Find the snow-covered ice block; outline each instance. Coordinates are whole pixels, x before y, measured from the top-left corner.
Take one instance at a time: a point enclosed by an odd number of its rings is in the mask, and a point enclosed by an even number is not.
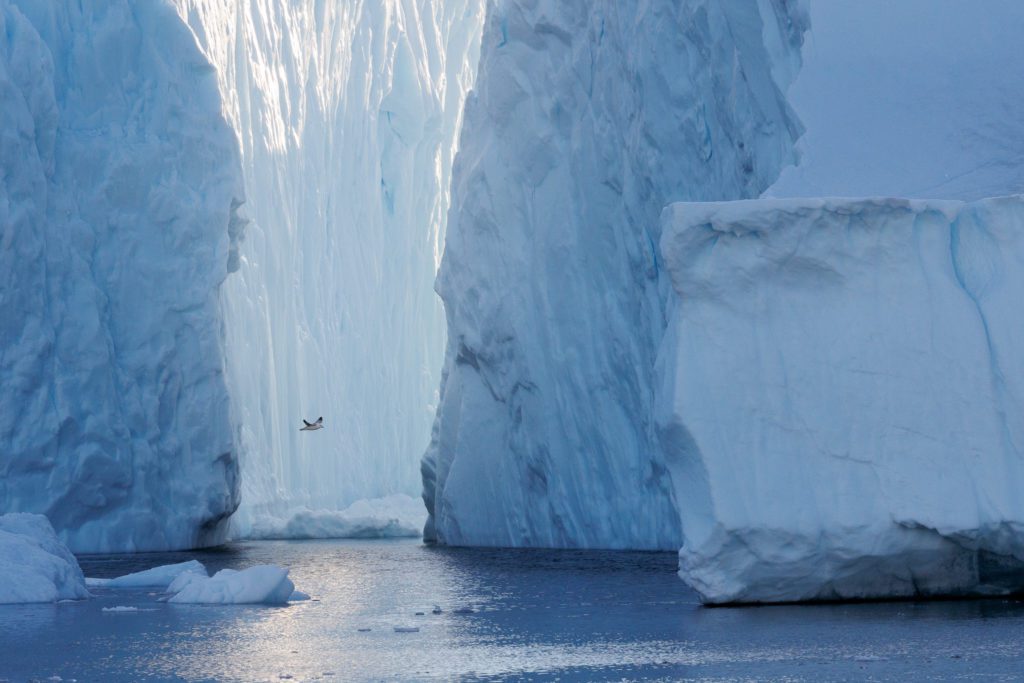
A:
[[[95,578],[87,578],[86,582],[88,586],[111,588],[122,588],[153,587],[166,588],[180,575],[184,573],[207,576],[207,571],[203,564],[195,560],[185,562],[161,566],[111,579]]]
[[[76,559],[67,548],[57,537],[49,521],[45,516],[25,513],[0,514],[0,603],[54,602],[58,600],[81,599],[89,597],[84,578]]]
[[[675,489],[685,539],[680,554],[680,574],[707,602],[799,600],[1003,592],[1024,587],[1024,358],[1024,318],[1019,305],[1024,286],[1024,200],[1010,196],[971,203],[890,199],[808,199],[672,205],[663,212],[662,255],[678,296],[658,359],[657,424]]]
[[[295,591],[294,585],[288,578],[288,570],[272,565],[259,565],[238,571],[225,568],[210,578],[200,574],[184,573],[178,576],[167,590],[175,594],[167,601],[173,603],[244,604],[286,604]]]
[[[422,501],[403,494],[396,494],[382,498],[358,501],[342,511],[300,509],[284,519],[269,517],[256,518],[248,537],[263,539],[290,538],[295,539],[330,538],[384,538],[417,537],[421,535],[427,514]]]

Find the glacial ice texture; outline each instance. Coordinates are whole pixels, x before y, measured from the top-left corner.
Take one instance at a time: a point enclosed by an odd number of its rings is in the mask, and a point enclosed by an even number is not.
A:
[[[432,290],[446,225],[449,180],[464,99],[475,73],[483,11],[481,0],[353,2],[225,0],[172,0],[216,69],[226,114],[240,142],[247,199],[243,210],[250,221],[239,254],[239,269],[223,287],[228,384],[237,421],[242,465],[242,506],[233,520],[235,534],[253,533],[253,524],[278,522],[281,529],[301,511],[338,511],[358,500],[398,493],[419,495],[418,460],[429,439],[439,383],[445,331],[442,307]],[[323,415],[325,430],[299,433],[300,421]]]
[[[148,550],[195,546],[218,541],[238,500],[237,463],[224,376],[218,291],[228,272],[240,223],[232,211],[242,195],[236,141],[222,117],[216,79],[190,33],[169,5],[111,0],[102,4],[0,0],[0,425],[0,510],[46,513],[62,540],[76,551]]]
[[[424,497],[431,514],[425,535],[447,544],[677,548],[681,535],[670,479],[661,456],[652,418],[653,370],[669,292],[655,248],[660,236],[659,212],[669,200],[756,197],[794,157],[791,149],[800,130],[780,91],[797,66],[804,21],[795,2],[723,3],[700,0],[643,2],[565,0],[533,2],[489,2],[476,87],[469,98],[455,167],[446,247],[436,287],[446,306],[448,340],[441,397],[431,445],[423,460]]]
[[[658,427],[675,484],[685,540],[680,555],[680,574],[707,602],[804,600],[1001,592],[1021,588],[1024,574],[1024,507],[1019,489],[1024,477],[1024,318],[1020,314],[1020,294],[1024,289],[1024,199],[1010,196],[971,203],[890,199],[808,199],[672,205],[664,211],[662,251],[677,297],[659,359]]]
[[[0,605],[15,603],[52,602],[58,601],[90,598],[82,572],[75,557],[57,537],[52,526],[43,515],[24,513],[9,513],[0,515]]]

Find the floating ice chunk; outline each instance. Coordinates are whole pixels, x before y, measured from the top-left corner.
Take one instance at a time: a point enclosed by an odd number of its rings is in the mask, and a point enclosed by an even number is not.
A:
[[[305,601],[310,600],[310,595],[301,591],[295,590],[289,598],[289,601]]]
[[[657,425],[674,483],[685,539],[680,555],[680,575],[708,602],[759,602],[1013,592],[1024,586],[1024,501],[1014,483],[1024,480],[1019,444],[1024,443],[1024,417],[1019,408],[1024,391],[1024,319],[1019,312],[1024,280],[1024,200],[1009,196],[971,203],[896,199],[807,199],[671,205],[663,214],[662,256],[677,294],[660,352]]]
[[[259,565],[239,571],[224,568],[212,577],[187,573],[179,575],[172,583],[168,590],[175,593],[168,601],[174,603],[239,604],[285,604],[295,591],[294,585],[288,578],[288,570],[272,565]]]
[[[106,607],[102,608],[102,612],[112,612],[116,613],[135,612],[139,611],[139,607],[129,606],[116,606],[112,607]]]
[[[286,538],[377,538],[420,537],[428,513],[420,499],[401,494],[396,494],[382,498],[358,501],[342,511],[300,509],[286,519],[267,517],[255,520],[249,537],[265,539]]]
[[[395,633],[410,633],[419,632],[420,629],[417,627],[407,627],[397,626],[393,628]]]
[[[167,588],[179,575],[186,573],[207,576],[207,571],[203,564],[195,560],[186,562],[161,566],[111,579],[93,578],[86,578],[86,584],[91,587],[119,588],[152,587]]]
[[[84,578],[76,559],[67,548],[57,537],[48,519],[41,515],[22,513],[0,514],[0,604],[11,603],[49,602],[68,599],[81,599],[89,597]]]

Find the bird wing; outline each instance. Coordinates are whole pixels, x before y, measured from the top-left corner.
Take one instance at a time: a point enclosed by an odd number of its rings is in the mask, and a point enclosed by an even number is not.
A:
[[[318,424],[322,424],[323,420],[323,418],[322,416],[318,418],[317,423]]]
[[[309,422],[304,419],[302,420],[306,427],[311,426],[312,426],[312,423]]]

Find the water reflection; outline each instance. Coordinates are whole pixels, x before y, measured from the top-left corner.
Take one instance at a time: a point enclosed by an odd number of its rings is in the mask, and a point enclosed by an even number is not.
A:
[[[516,677],[538,680],[740,679],[745,680],[908,679],[913,677],[1015,679],[1022,669],[1024,609],[1016,600],[705,609],[675,576],[675,554],[477,550],[432,548],[408,541],[250,542],[208,552],[83,557],[86,575],[111,576],[196,557],[212,571],[271,562],[291,567],[293,581],[316,600],[283,607],[167,605],[145,591],[98,591],[97,599],[78,604],[0,607],[0,678],[23,679],[56,675],[83,680],[137,681],[178,679],[236,681],[291,680],[503,680]],[[152,611],[112,613],[101,609],[118,604]],[[395,626],[419,627],[419,633],[395,633]],[[473,613],[455,614],[458,607],[472,607]],[[443,607],[443,614],[431,614],[434,603]]]

